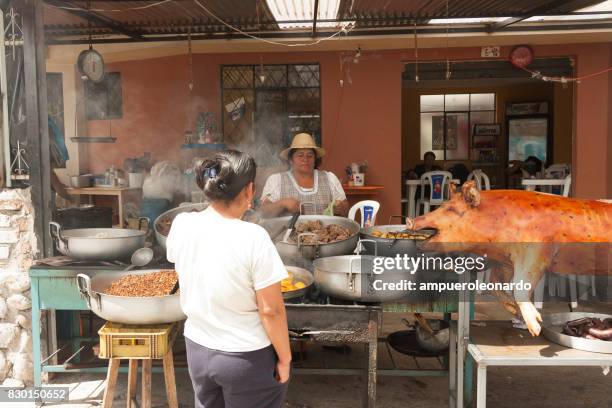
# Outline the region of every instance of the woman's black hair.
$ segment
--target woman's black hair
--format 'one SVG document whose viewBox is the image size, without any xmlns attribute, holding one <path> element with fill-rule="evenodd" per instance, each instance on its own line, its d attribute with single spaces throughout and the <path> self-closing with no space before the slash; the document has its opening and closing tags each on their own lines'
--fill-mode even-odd
<svg viewBox="0 0 612 408">
<path fill-rule="evenodd" d="M 214 155 L 213 157 L 201 160 L 196 166 L 195 171 L 197 184 L 202 190 L 206 199 L 210 201 L 222 201 L 227 203 L 232 201 L 249 183 L 254 182 L 256 174 L 256 164 L 253 158 L 249 154 L 234 150 L 224 150 Z"/>
<path fill-rule="evenodd" d="M 322 162 L 322 158 L 318 156 L 318 155 L 315 149 L 309 149 L 312 150 L 315 155 L 315 161 L 314 168 L 317 169 L 319 168 Z M 294 154 L 298 149 L 290 149 L 288 153 L 288 158 L 291 163 L 292 159 L 292 158 Z"/>
</svg>

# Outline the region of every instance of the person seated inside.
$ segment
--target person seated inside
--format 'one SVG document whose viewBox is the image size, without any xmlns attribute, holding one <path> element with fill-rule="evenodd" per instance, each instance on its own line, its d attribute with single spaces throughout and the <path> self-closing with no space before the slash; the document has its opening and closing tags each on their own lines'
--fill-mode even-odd
<svg viewBox="0 0 612 408">
<path fill-rule="evenodd" d="M 522 188 L 521 181 L 524 178 L 537 178 L 541 177 L 543 166 L 543 162 L 538 158 L 534 156 L 529 156 L 524 161 L 516 160 L 509 161 L 509 165 L 507 172 L 509 180 L 508 184 L 509 188 Z"/>
<path fill-rule="evenodd" d="M 335 215 L 346 217 L 349 209 L 347 198 L 340 182 L 336 175 L 331 172 L 318 169 L 322 158 L 325 154 L 325 150 L 317 146 L 311 135 L 304 133 L 300 133 L 295 136 L 290 147 L 282 151 L 278 156 L 289 162 L 290 169 L 284 172 L 273 174 L 266 180 L 261 197 L 261 205 L 260 209 L 265 217 L 276 217 L 301 212 L 306 215 L 318 214 Z"/>
<path fill-rule="evenodd" d="M 435 154 L 431 151 L 429 151 L 424 154 L 424 162 L 415 166 L 413 170 L 409 174 L 409 179 L 419 179 L 425 173 L 431 171 L 438 171 L 442 170 L 441 167 L 435 164 L 436 158 Z"/>
</svg>

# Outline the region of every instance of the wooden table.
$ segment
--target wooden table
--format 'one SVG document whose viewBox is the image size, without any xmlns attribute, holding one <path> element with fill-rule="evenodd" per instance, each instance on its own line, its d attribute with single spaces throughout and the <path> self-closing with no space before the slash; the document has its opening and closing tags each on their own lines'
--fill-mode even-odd
<svg viewBox="0 0 612 408">
<path fill-rule="evenodd" d="M 486 375 L 488 366 L 600 366 L 604 367 L 612 365 L 612 354 L 588 352 L 565 347 L 551 342 L 542 336 L 532 337 L 527 330 L 514 329 L 509 321 L 485 321 L 485 327 L 471 326 L 470 331 L 470 342 L 468 346 L 468 351 L 478 366 L 477 389 L 477 408 L 486 408 Z M 580 396 L 575 395 L 577 406 L 579 406 Z M 516 405 L 520 405 L 520 401 L 516 401 Z"/>
<path fill-rule="evenodd" d="M 416 179 L 414 180 L 406 180 L 405 183 L 407 187 L 407 204 L 408 208 L 406 213 L 409 218 L 415 218 L 416 212 L 416 204 L 415 200 L 416 196 L 416 190 L 418 186 L 421 186 L 421 179 Z M 460 184 L 460 179 L 452 179 L 450 183 L 456 184 Z M 426 184 L 430 184 L 426 179 L 425 182 Z"/>
<path fill-rule="evenodd" d="M 82 188 L 67 188 L 66 190 L 68 194 L 75 195 L 85 195 L 89 196 L 89 203 L 93 204 L 92 196 L 112 196 L 117 197 L 119 222 L 120 227 L 123 228 L 125 219 L 124 216 L 124 206 L 126 195 L 142 192 L 142 188 L 118 187 L 86 187 Z"/>
<path fill-rule="evenodd" d="M 376 195 L 384 189 L 384 186 L 378 185 L 353 186 L 346 185 L 342 185 L 344 191 L 347 196 L 363 196 Z"/>
</svg>

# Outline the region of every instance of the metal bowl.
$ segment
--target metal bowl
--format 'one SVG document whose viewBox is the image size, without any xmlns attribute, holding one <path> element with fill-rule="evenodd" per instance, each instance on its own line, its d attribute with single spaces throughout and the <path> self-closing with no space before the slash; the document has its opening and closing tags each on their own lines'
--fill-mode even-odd
<svg viewBox="0 0 612 408">
<path fill-rule="evenodd" d="M 307 292 L 314 282 L 313 274 L 309 271 L 305 269 L 294 266 L 289 266 L 285 265 L 286 269 L 293 274 L 294 280 L 299 281 L 307 285 L 303 288 L 287 292 L 283 292 L 283 297 L 285 300 L 303 297 Z"/>
<path fill-rule="evenodd" d="M 77 275 L 77 285 L 81 293 L 85 298 L 90 308 L 95 314 L 104 319 L 112 322 L 128 324 L 163 324 L 186 319 L 180 305 L 180 294 L 154 297 L 128 297 L 108 295 L 103 292 L 115 281 L 127 275 L 142 275 L 160 271 L 158 270 L 140 270 L 138 271 L 124 271 L 102 272 L 90 277 L 85 274 Z"/>
<path fill-rule="evenodd" d="M 171 222 L 179 213 L 198 211 L 202 211 L 208 207 L 208 203 L 195 203 L 193 204 L 185 204 L 167 211 L 158 216 L 154 222 L 154 226 L 156 238 L 158 242 L 162 248 L 166 249 L 166 240 L 167 236 L 163 234 L 160 230 L 160 223 L 165 220 L 169 219 Z"/>
<path fill-rule="evenodd" d="M 600 314 L 596 313 L 572 312 L 562 313 L 550 314 L 543 317 L 542 326 L 542 334 L 549 340 L 560 345 L 580 350 L 601 353 L 612 353 L 612 341 L 595 340 L 571 336 L 562 333 L 563 325 L 569 321 L 587 317 L 604 319 L 612 317 L 611 315 Z"/>
</svg>

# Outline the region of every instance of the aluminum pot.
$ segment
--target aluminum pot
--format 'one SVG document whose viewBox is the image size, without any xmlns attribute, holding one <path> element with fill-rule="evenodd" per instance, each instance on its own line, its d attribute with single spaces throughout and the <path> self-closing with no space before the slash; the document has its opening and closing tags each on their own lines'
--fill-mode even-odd
<svg viewBox="0 0 612 408">
<path fill-rule="evenodd" d="M 104 319 L 112 322 L 128 324 L 161 324 L 187 319 L 180 306 L 180 294 L 154 297 L 128 297 L 108 295 L 103 293 L 113 282 L 127 275 L 142 275 L 160 271 L 158 270 L 140 270 L 138 271 L 128 271 L 100 272 L 91 277 L 85 274 L 78 274 L 76 278 L 79 291 L 85 298 L 92 312 Z"/>
<path fill-rule="evenodd" d="M 402 287 L 390 288 L 383 286 L 390 284 L 406 284 L 411 281 L 417 283 L 415 274 L 411 274 L 409 271 L 397 268 L 385 268 L 382 273 L 375 273 L 375 259 L 379 258 L 381 262 L 390 258 L 356 255 L 338 256 L 314 259 L 314 278 L 320 289 L 331 297 L 347 300 L 369 302 L 383 302 L 400 300 L 410 302 L 419 298 L 419 291 L 410 291 Z"/>
<path fill-rule="evenodd" d="M 176 216 L 181 213 L 187 212 L 202 211 L 208 207 L 208 203 L 196 203 L 192 204 L 185 204 L 167 211 L 158 216 L 155 221 L 154 224 L 155 233 L 157 241 L 162 248 L 166 249 L 166 240 L 167 236 L 162 233 L 162 223 L 169 221 L 171 223 Z"/>
<path fill-rule="evenodd" d="M 367 255 L 374 255 L 392 257 L 405 254 L 412 257 L 416 256 L 421 253 L 417 246 L 419 240 L 415 239 L 394 239 L 377 237 L 374 233 L 375 231 L 384 232 L 396 232 L 406 230 L 406 225 L 400 224 L 392 225 L 379 225 L 361 229 L 360 234 L 362 241 L 360 245 L 360 250 Z M 421 230 L 418 232 L 434 236 L 436 230 Z"/>
<path fill-rule="evenodd" d="M 359 231 L 360 227 L 358 223 L 347 218 L 336 216 L 312 215 L 301 215 L 298 220 L 297 224 L 310 221 L 321 221 L 323 225 L 330 225 L 334 224 L 339 225 L 348 229 L 350 233 L 349 238 L 341 241 L 311 245 L 302 244 L 304 237 L 314 235 L 310 233 L 299 234 L 297 239 L 298 243 L 294 243 L 282 241 L 283 234 L 280 234 L 281 240 L 277 241 L 275 244 L 278 251 L 284 261 L 291 263 L 300 258 L 312 260 L 321 257 L 327 257 L 352 254 L 356 247 L 359 237 Z M 289 224 L 291 217 L 280 217 L 263 220 L 260 224 L 271 234 L 274 234 Z"/>
<path fill-rule="evenodd" d="M 55 222 L 50 222 L 49 225 L 50 234 L 53 238 L 56 244 L 57 249 L 63 254 L 77 260 L 92 260 L 105 261 L 123 259 L 129 259 L 134 251 L 145 246 L 146 232 L 142 230 L 111 228 L 91 228 L 62 230 L 60 225 Z"/>
</svg>

